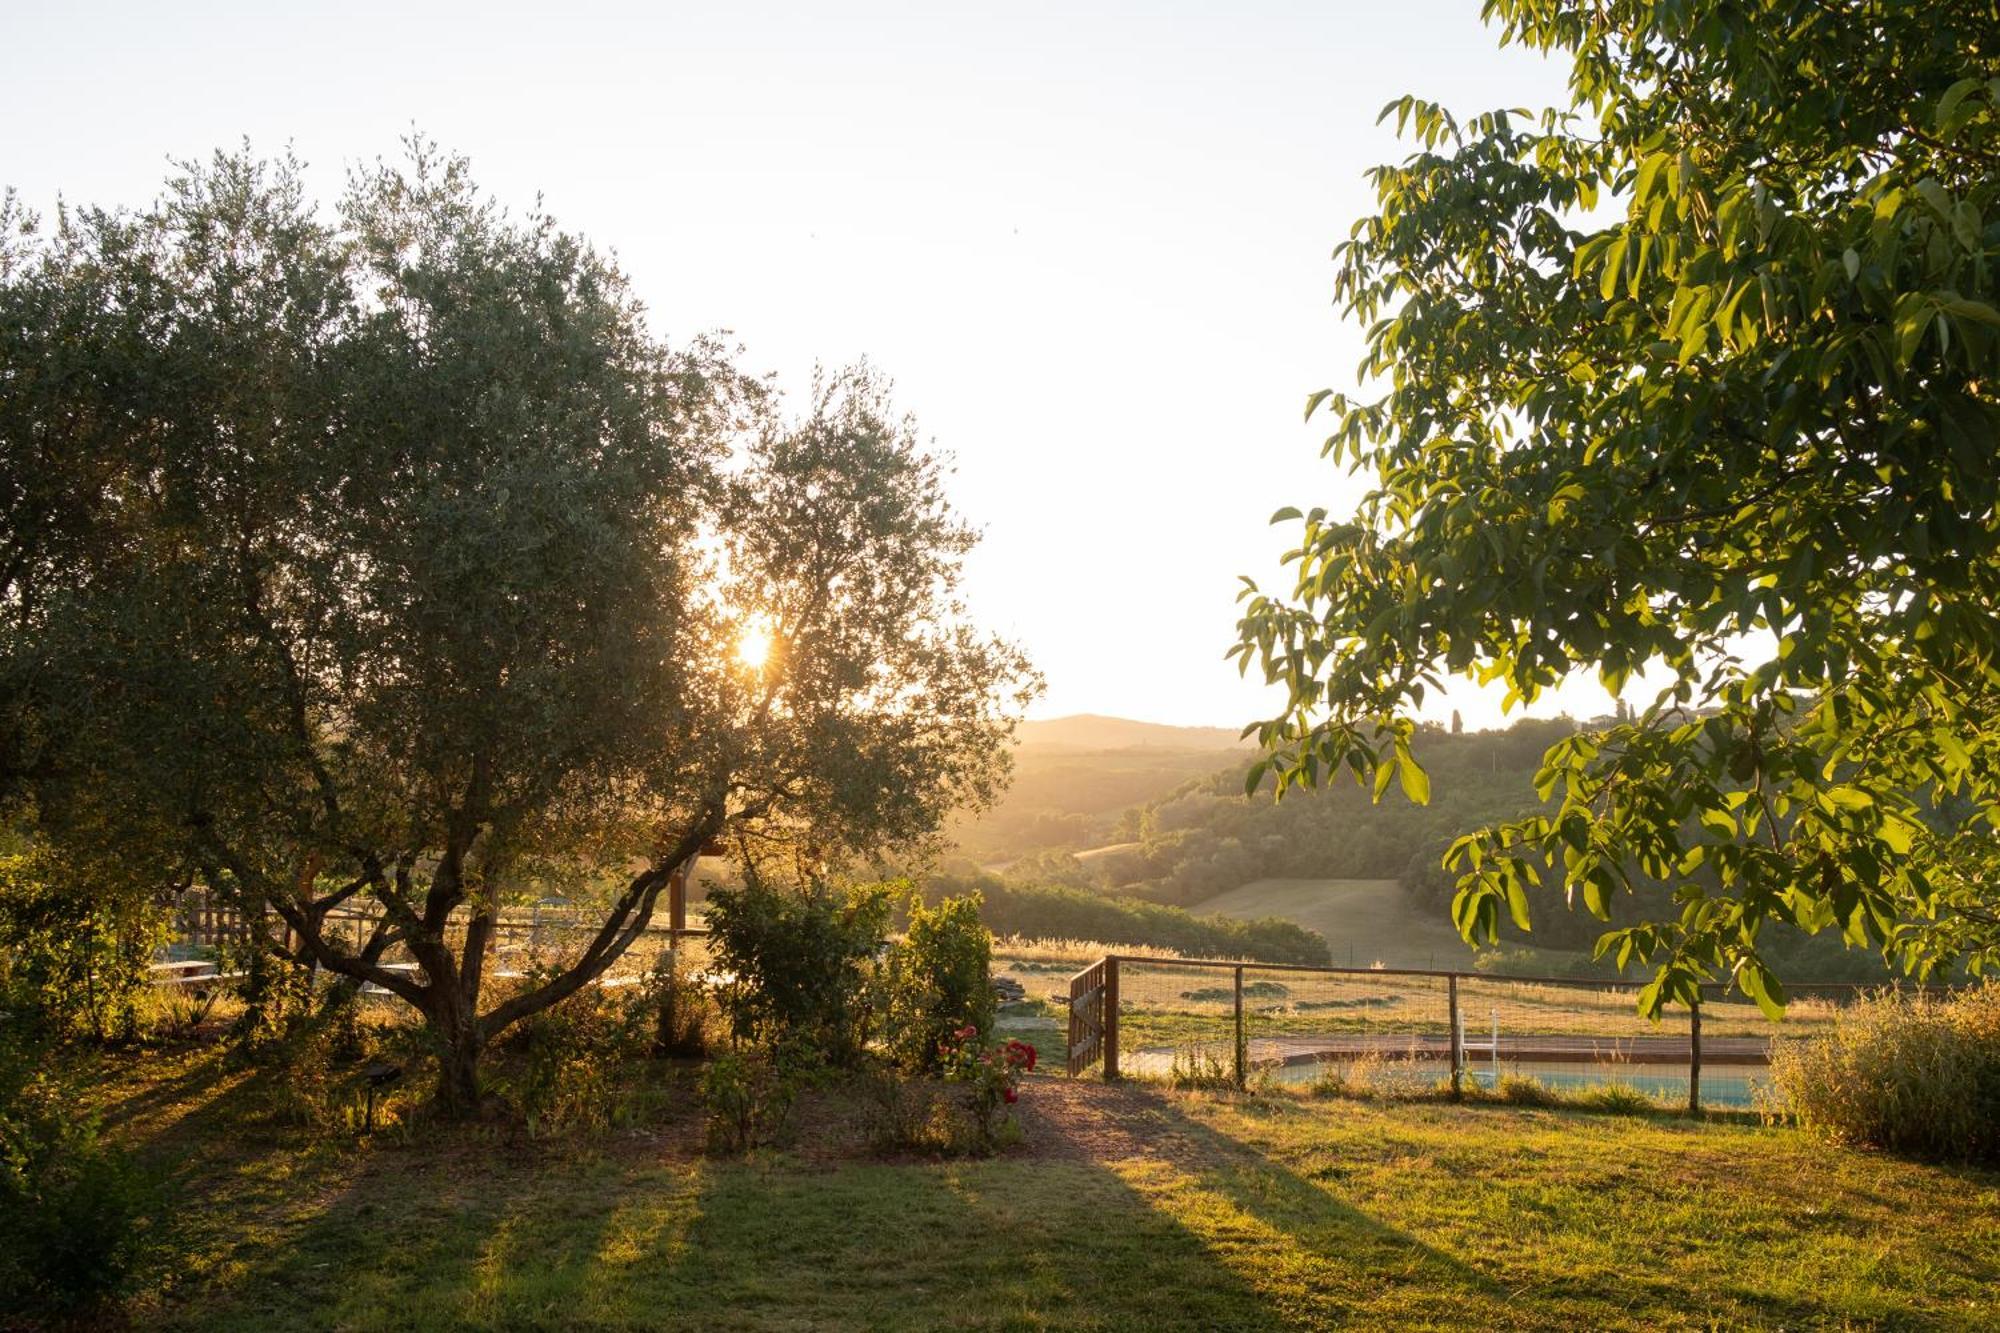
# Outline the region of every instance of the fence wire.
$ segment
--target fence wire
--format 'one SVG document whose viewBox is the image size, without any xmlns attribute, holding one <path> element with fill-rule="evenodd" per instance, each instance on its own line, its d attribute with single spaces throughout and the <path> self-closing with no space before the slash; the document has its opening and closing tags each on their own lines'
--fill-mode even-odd
<svg viewBox="0 0 2000 1333">
<path fill-rule="evenodd" d="M 1692 1013 L 1678 1006 L 1656 1022 L 1638 1015 L 1638 982 L 1515 978 L 1469 973 L 1297 968 L 1119 956 L 1117 1064 L 1121 1075 L 1203 1084 L 1258 1080 L 1306 1085 L 1327 1078 L 1410 1092 L 1450 1083 L 1455 1055 L 1463 1087 L 1491 1089 L 1510 1078 L 1531 1078 L 1558 1091 L 1620 1085 L 1669 1104 L 1687 1104 L 1691 1072 L 1699 1070 L 1699 1100 L 1703 1105 L 1750 1106 L 1766 1083 L 1773 1044 L 1821 1033 L 1862 987 L 1820 987 L 1794 999 L 1782 1023 L 1775 1023 L 1744 998 L 1714 986 L 1703 993 L 1698 1051 Z M 1454 1047 L 1454 1007 L 1460 1031 Z"/>
<path fill-rule="evenodd" d="M 537 971 L 563 968 L 579 960 L 603 923 L 588 907 L 567 905 L 509 910 L 495 926 L 485 974 L 491 980 L 511 982 Z M 165 956 L 174 963 L 203 959 L 220 966 L 239 960 L 234 954 L 251 938 L 252 928 L 239 913 L 197 902 L 176 914 Z M 697 919 L 676 938 L 663 919 L 655 920 L 603 974 L 601 985 L 631 985 L 678 945 L 678 964 L 682 971 L 699 975 L 713 969 L 706 931 Z M 346 953 L 358 955 L 381 919 L 372 912 L 349 909 L 330 912 L 320 927 L 328 941 Z M 389 970 L 410 970 L 418 966 L 406 946 L 399 942 L 384 950 L 378 963 Z M 468 922 L 463 910 L 446 925 L 444 942 L 455 956 L 462 952 Z M 284 922 L 272 914 L 261 925 L 274 942 L 284 943 L 288 936 Z"/>
</svg>

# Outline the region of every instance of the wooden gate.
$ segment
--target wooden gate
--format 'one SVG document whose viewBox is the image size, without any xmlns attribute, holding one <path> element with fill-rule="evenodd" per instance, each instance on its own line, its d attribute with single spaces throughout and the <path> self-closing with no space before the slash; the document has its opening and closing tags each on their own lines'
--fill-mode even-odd
<svg viewBox="0 0 2000 1333">
<path fill-rule="evenodd" d="M 1102 1060 L 1107 1078 L 1117 1078 L 1117 958 L 1108 956 L 1073 977 L 1069 989 L 1069 1020 L 1066 1068 L 1070 1076 L 1078 1075 Z"/>
</svg>

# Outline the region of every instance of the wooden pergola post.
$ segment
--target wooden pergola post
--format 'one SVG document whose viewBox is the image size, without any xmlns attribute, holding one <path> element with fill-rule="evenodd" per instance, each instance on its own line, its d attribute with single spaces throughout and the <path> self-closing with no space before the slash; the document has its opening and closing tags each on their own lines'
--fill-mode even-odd
<svg viewBox="0 0 2000 1333">
<path fill-rule="evenodd" d="M 696 864 L 701 857 L 724 855 L 727 849 L 720 840 L 710 839 L 701 846 L 694 856 L 677 868 L 670 877 L 668 884 L 669 945 L 677 961 L 681 942 L 687 931 L 686 914 L 688 884 Z"/>
<path fill-rule="evenodd" d="M 670 877 L 668 886 L 669 906 L 669 927 L 670 949 L 677 954 L 682 936 L 686 928 L 686 885 L 692 861 L 676 869 Z"/>
</svg>

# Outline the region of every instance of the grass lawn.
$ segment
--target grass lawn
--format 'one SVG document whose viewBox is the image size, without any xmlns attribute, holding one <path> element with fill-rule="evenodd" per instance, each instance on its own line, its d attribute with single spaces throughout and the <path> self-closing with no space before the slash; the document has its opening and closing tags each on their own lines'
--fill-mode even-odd
<svg viewBox="0 0 2000 1333">
<path fill-rule="evenodd" d="M 168 1328 L 1128 1328 L 1148 1330 L 1446 1326 L 1494 1328 L 1993 1327 L 2000 1322 L 2000 1173 L 1934 1168 L 1822 1146 L 1782 1128 L 1493 1107 L 1201 1096 L 1035 1077 L 1022 1094 L 1028 1142 L 997 1158 L 978 1162 L 870 1161 L 857 1143 L 808 1132 L 791 1151 L 739 1162 L 702 1158 L 692 1108 L 672 1112 L 654 1129 L 539 1141 L 498 1125 L 315 1137 L 252 1117 L 247 1084 L 206 1053 L 116 1060 L 97 1083 L 112 1133 L 167 1172 L 178 1208 L 162 1273 L 131 1311 L 135 1324 Z"/>
</svg>

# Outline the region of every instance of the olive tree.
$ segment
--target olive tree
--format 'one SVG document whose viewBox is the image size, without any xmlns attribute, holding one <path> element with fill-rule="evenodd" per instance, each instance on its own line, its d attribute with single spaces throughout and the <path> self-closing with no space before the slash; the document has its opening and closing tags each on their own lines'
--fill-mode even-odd
<svg viewBox="0 0 2000 1333">
<path fill-rule="evenodd" d="M 1380 205 L 1337 250 L 1338 299 L 1368 330 L 1362 394 L 1315 393 L 1307 409 L 1332 415 L 1327 451 L 1374 483 L 1353 517 L 1283 511 L 1276 521 L 1302 521 L 1289 591 L 1247 590 L 1238 654 L 1288 690 L 1286 709 L 1260 727 L 1280 789 L 1345 771 L 1423 801 L 1429 784 L 1408 751 L 1416 710 L 1450 676 L 1494 685 L 1525 701 L 1580 673 L 1658 692 L 1636 717 L 1553 745 L 1538 780 L 1542 812 L 1476 832 L 1453 847 L 1456 921 L 1468 938 L 1491 938 L 1504 910 L 1526 929 L 1532 888 L 1548 882 L 1597 915 L 1641 877 L 1674 882 L 1674 914 L 1604 934 L 1598 950 L 1655 968 L 1643 1007 L 1694 999 L 1701 980 L 1728 977 L 1774 1012 L 1784 993 L 1759 954 L 1765 928 L 1836 929 L 1923 974 L 1948 960 L 2000 962 L 1995 826 L 2000 819 L 2000 28 L 1988 0 L 1743 0 L 1487 0 L 1501 36 L 1570 62 L 1570 106 L 1455 118 L 1439 105 L 1407 97 L 1385 111 L 1420 141 L 1413 156 L 1372 173 Z"/>
<path fill-rule="evenodd" d="M 500 1031 L 599 978 L 645 930 L 661 894 L 711 841 L 792 842 L 822 861 L 926 837 L 950 807 L 989 799 L 1002 775 L 1001 744 L 1034 680 L 1016 650 L 969 627 L 956 592 L 971 534 L 944 499 L 939 467 L 865 367 L 822 379 L 795 421 L 712 340 L 664 345 L 613 264 L 539 212 L 515 219 L 478 193 L 463 162 L 416 141 L 406 162 L 355 171 L 336 211 L 312 203 L 295 164 L 229 154 L 183 169 L 146 211 L 69 210 L 44 233 L 16 211 L 0 274 L 8 623 L 0 652 L 10 782 L 43 828 L 166 851 L 211 890 L 281 919 L 294 957 L 391 992 L 419 1011 L 443 1050 L 442 1102 L 459 1114 L 476 1104 L 479 1054 Z M 547 884 L 606 886 L 590 938 L 560 971 L 489 1004 L 482 986 L 508 896 Z M 365 940 L 327 929 L 343 904 L 373 913 Z M 416 971 L 384 966 L 405 950 Z"/>
</svg>

